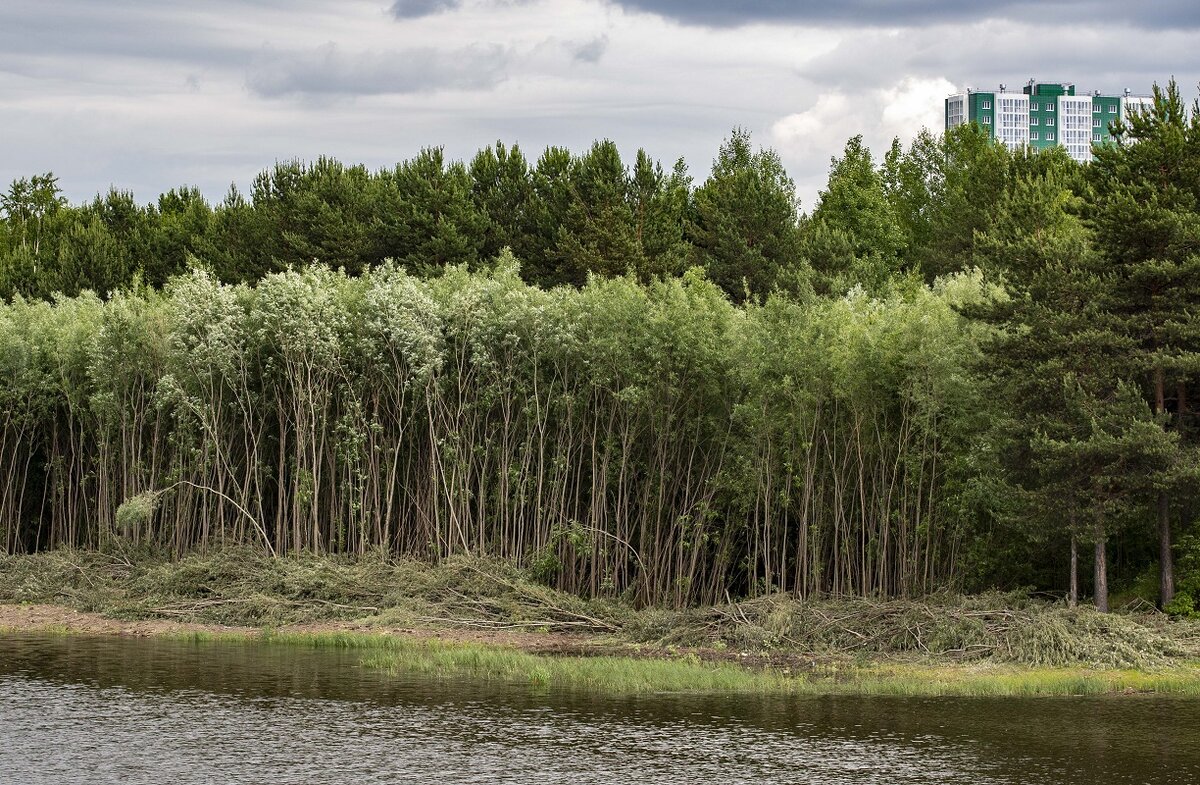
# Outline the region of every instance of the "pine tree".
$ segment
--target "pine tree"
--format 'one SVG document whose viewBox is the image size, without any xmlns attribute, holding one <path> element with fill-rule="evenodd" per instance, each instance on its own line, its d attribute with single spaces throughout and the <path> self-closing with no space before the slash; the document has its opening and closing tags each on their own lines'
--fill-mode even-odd
<svg viewBox="0 0 1200 785">
<path fill-rule="evenodd" d="M 823 258 L 818 254 L 809 255 L 810 263 L 835 281 L 833 290 L 843 290 L 859 283 L 877 292 L 900 270 L 905 241 L 903 228 L 885 191 L 884 183 L 860 135 L 847 141 L 842 157 L 832 159 L 827 189 L 821 192 L 806 229 L 844 238 L 849 245 L 837 256 Z"/>
<path fill-rule="evenodd" d="M 989 138 L 984 130 L 974 124 L 966 124 L 945 132 L 935 152 L 919 148 L 913 152 L 913 165 L 924 170 L 928 185 L 929 199 L 925 219 L 927 226 L 922 232 L 913 232 L 914 240 L 910 264 L 923 272 L 927 280 L 961 269 L 965 262 L 974 258 L 976 233 L 987 231 L 992 224 L 997 208 L 1011 181 L 1012 156 L 1003 145 Z"/>
<path fill-rule="evenodd" d="M 1098 246 L 1113 274 L 1111 288 L 1114 312 L 1136 344 L 1134 363 L 1148 390 L 1150 402 L 1160 420 L 1194 443 L 1194 418 L 1188 393 L 1200 371 L 1200 256 L 1200 103 L 1188 115 L 1173 80 L 1164 91 L 1155 85 L 1153 108 L 1114 125 L 1117 145 L 1097 145 L 1090 171 L 1095 197 L 1091 216 Z M 1190 505 L 1188 498 L 1172 500 L 1172 494 L 1165 488 L 1156 501 L 1160 570 L 1160 601 L 1165 606 L 1174 596 L 1171 507 L 1183 511 Z"/>
<path fill-rule="evenodd" d="M 389 201 L 389 212 L 383 219 L 381 257 L 391 258 L 413 270 L 429 271 L 448 265 L 477 264 L 487 231 L 487 221 L 477 208 L 472 196 L 472 180 L 465 166 L 458 161 L 447 163 L 442 148 L 428 148 L 384 175 Z"/>
<path fill-rule="evenodd" d="M 782 274 L 803 265 L 798 227 L 798 203 L 793 182 L 788 176 L 777 154 L 772 150 L 753 151 L 749 133 L 739 127 L 721 147 L 709 178 L 694 194 L 694 220 L 688 234 L 696 248 L 697 260 L 706 270 L 710 278 L 736 300 L 742 300 L 747 295 L 766 295 Z"/>
<path fill-rule="evenodd" d="M 595 143 L 587 153 L 574 159 L 571 164 L 569 178 L 569 199 L 559 232 L 556 251 L 568 280 L 575 285 L 583 285 L 589 273 L 619 275 L 639 270 L 645 266 L 633 211 L 630 205 L 630 179 L 615 143 L 605 140 Z"/>
<path fill-rule="evenodd" d="M 531 240 L 535 207 L 535 195 L 531 169 L 519 146 L 514 144 L 510 149 L 498 140 L 494 146 L 481 149 L 472 160 L 469 168 L 472 184 L 472 197 L 477 210 L 487 221 L 481 252 L 486 260 L 498 256 L 504 247 L 509 247 L 520 261 L 531 255 L 535 247 Z"/>
<path fill-rule="evenodd" d="M 643 264 L 637 271 L 642 278 L 681 275 L 686 268 L 691 256 L 691 247 L 685 238 L 685 229 L 691 203 L 691 180 L 683 159 L 678 160 L 669 174 L 643 150 L 639 149 L 630 182 L 629 198 L 634 220 L 636 238 Z"/>
<path fill-rule="evenodd" d="M 1052 173 L 1019 179 L 1002 199 L 991 230 L 977 238 L 976 263 L 998 273 L 1011 296 L 990 304 L 980 315 L 998 327 L 985 349 L 987 375 L 1005 414 L 994 421 L 988 441 L 1000 452 L 1005 481 L 1015 490 L 1008 516 L 1033 540 L 1069 541 L 1071 553 L 1070 595 L 1073 603 L 1077 593 L 1076 550 L 1079 539 L 1091 539 L 1101 551 L 1108 537 L 1097 537 L 1107 526 L 1092 483 L 1095 472 L 1109 469 L 1093 439 L 1110 439 L 1119 426 L 1111 423 L 1100 433 L 1092 425 L 1097 412 L 1117 393 L 1131 345 L 1109 317 L 1105 296 L 1109 288 L 1088 231 L 1076 214 L 1079 200 L 1066 188 L 1062 177 Z M 1097 564 L 1104 565 L 1103 553 L 1098 551 Z"/>
</svg>

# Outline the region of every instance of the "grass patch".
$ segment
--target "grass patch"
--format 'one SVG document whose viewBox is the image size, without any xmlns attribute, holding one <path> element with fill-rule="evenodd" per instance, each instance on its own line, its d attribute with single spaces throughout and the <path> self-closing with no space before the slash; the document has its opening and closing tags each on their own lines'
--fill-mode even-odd
<svg viewBox="0 0 1200 785">
<path fill-rule="evenodd" d="M 620 657 L 561 657 L 536 655 L 499 647 L 431 641 L 402 641 L 366 656 L 363 664 L 393 672 L 522 684 L 536 687 L 608 694 L 677 693 L 805 695 L 809 696 L 848 695 L 924 697 L 1021 697 L 1145 693 L 1200 695 L 1200 668 L 1182 666 L 1153 673 L 1127 669 L 1036 668 L 919 664 L 884 665 L 872 664 L 820 668 L 808 673 L 784 673 L 773 669 L 753 670 L 725 663 L 705 663 L 692 656 L 669 660 Z"/>
<path fill-rule="evenodd" d="M 511 649 L 466 643 L 449 643 L 433 641 L 408 641 L 403 645 L 367 655 L 364 664 L 394 673 L 410 673 L 447 678 L 462 678 L 520 684 L 543 688 L 576 690 L 608 694 L 674 693 L 744 694 L 786 693 L 799 691 L 803 684 L 801 680 L 770 672 L 754 672 L 731 664 L 702 662 L 693 656 L 670 660 L 604 656 L 588 657 L 535 655 Z"/>
<path fill-rule="evenodd" d="M 385 649 L 404 648 L 408 639 L 398 635 L 375 633 L 360 633 L 345 631 L 311 632 L 307 631 L 285 631 L 266 628 L 256 631 L 220 631 L 204 630 L 170 631 L 155 636 L 164 639 L 201 643 L 226 643 L 284 645 L 315 649 Z"/>
<path fill-rule="evenodd" d="M 1185 662 L 1150 670 L 1074 667 L 1033 667 L 997 662 L 954 663 L 931 660 L 900 661 L 876 658 L 813 660 L 803 667 L 745 666 L 736 661 L 706 661 L 693 652 L 681 654 L 662 647 L 630 648 L 631 655 L 571 656 L 537 654 L 509 646 L 447 641 L 384 633 L 275 630 L 161 631 L 156 637 L 202 645 L 283 646 L 360 651 L 360 664 L 394 674 L 412 674 L 443 679 L 503 683 L 540 690 L 573 691 L 607 695 L 633 695 L 659 693 L 822 696 L 839 695 L 918 697 L 1021 697 L 1152 693 L 1200 696 L 1200 662 Z M 68 625 L 39 628 L 39 634 L 76 634 Z"/>
<path fill-rule="evenodd" d="M 1177 666 L 1158 671 L 1144 671 L 1129 669 L 1025 668 L 1008 665 L 956 666 L 925 664 L 907 665 L 870 665 L 855 670 L 843 680 L 827 686 L 829 694 L 849 694 L 914 697 L 1022 697 L 1155 693 L 1200 695 L 1200 668 L 1192 666 Z"/>
</svg>

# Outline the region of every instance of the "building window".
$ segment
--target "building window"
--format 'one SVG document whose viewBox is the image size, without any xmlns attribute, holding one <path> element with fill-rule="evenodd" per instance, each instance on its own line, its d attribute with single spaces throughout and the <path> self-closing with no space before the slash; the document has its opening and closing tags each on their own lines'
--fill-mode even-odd
<svg viewBox="0 0 1200 785">
<path fill-rule="evenodd" d="M 1101 120 L 1099 117 L 1095 117 L 1094 119 L 1093 117 L 1093 127 L 1097 128 L 1101 127 Z"/>
<path fill-rule="evenodd" d="M 1037 126 L 1038 124 L 1038 118 L 1036 117 L 1031 117 L 1030 120 L 1030 125 L 1033 126 Z"/>
<path fill-rule="evenodd" d="M 990 109 L 991 107 L 991 102 L 986 100 L 982 102 L 982 109 Z"/>
<path fill-rule="evenodd" d="M 991 117 L 989 116 L 984 116 L 982 119 L 982 123 L 985 125 L 990 125 L 991 123 Z"/>
<path fill-rule="evenodd" d="M 1047 132 L 1046 136 L 1046 140 L 1049 141 L 1054 141 L 1054 133 L 1052 132 Z"/>
<path fill-rule="evenodd" d="M 1039 141 L 1039 131 L 1030 131 L 1030 141 Z"/>
<path fill-rule="evenodd" d="M 1111 114 L 1115 114 L 1117 111 L 1117 107 L 1114 105 L 1110 105 L 1108 108 L 1108 112 Z"/>
<path fill-rule="evenodd" d="M 1101 134 L 1097 133 L 1096 133 L 1094 134 L 1093 135 L 1093 141 L 1097 143 L 1101 142 Z"/>
<path fill-rule="evenodd" d="M 1055 111 L 1055 104 L 1049 102 L 1046 106 L 1046 111 L 1052 112 Z"/>
<path fill-rule="evenodd" d="M 1038 111 L 1039 109 L 1039 104 L 1035 102 L 1034 102 L 1030 104 L 1031 111 Z"/>
<path fill-rule="evenodd" d="M 1051 126 L 1055 125 L 1054 118 L 1052 117 L 1047 117 L 1044 125 Z"/>
</svg>

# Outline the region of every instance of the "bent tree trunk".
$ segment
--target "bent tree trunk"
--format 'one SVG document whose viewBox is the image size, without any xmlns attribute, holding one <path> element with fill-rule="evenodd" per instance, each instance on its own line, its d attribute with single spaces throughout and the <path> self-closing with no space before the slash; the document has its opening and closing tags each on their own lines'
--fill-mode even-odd
<svg viewBox="0 0 1200 785">
<path fill-rule="evenodd" d="M 1108 602 L 1106 551 L 1106 543 L 1103 522 L 1099 521 L 1095 524 L 1094 535 L 1094 602 L 1097 610 L 1107 613 L 1109 609 Z"/>
</svg>

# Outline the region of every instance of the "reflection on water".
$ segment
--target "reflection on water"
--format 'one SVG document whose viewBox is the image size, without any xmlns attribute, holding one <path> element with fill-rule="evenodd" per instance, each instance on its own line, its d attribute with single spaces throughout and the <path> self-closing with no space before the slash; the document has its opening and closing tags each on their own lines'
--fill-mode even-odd
<svg viewBox="0 0 1200 785">
<path fill-rule="evenodd" d="M 1200 782 L 1200 701 L 1149 697 L 1050 699 L 740 699 L 670 695 L 614 699 L 517 687 L 387 676 L 357 665 L 357 653 L 248 644 L 196 643 L 135 639 L 0 635 L 0 781 L 16 783 L 446 783 L 1188 783 Z"/>
</svg>

